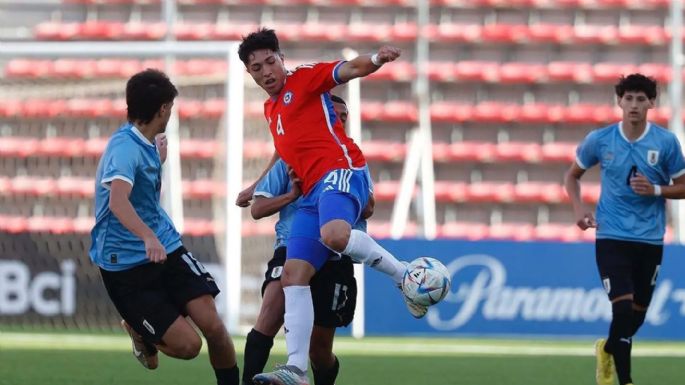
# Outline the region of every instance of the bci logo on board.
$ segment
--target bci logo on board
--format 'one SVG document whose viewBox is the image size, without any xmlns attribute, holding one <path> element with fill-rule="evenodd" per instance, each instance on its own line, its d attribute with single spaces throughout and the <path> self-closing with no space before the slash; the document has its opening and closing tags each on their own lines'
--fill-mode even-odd
<svg viewBox="0 0 685 385">
<path fill-rule="evenodd" d="M 509 321 L 513 322 L 530 321 L 556 323 L 588 323 L 600 321 L 608 322 L 611 318 L 611 306 L 606 294 L 597 277 L 597 286 L 563 286 L 554 284 L 554 277 L 550 277 L 548 285 L 514 285 L 507 282 L 508 270 L 504 263 L 492 256 L 485 254 L 473 254 L 460 257 L 445 263 L 452 276 L 452 290 L 443 301 L 446 304 L 429 309 L 426 319 L 431 328 L 442 331 L 457 331 L 476 318 L 488 321 Z M 661 325 L 675 318 L 685 319 L 685 288 L 676 286 L 672 279 L 660 279 L 657 284 L 645 323 L 655 326 Z M 586 273 L 598 275 L 594 270 Z M 562 270 L 557 274 L 565 274 Z"/>
<path fill-rule="evenodd" d="M 43 316 L 66 315 L 73 315 L 75 311 L 76 297 L 76 284 L 74 276 L 76 265 L 73 260 L 65 260 L 60 263 L 60 271 L 45 271 L 32 275 L 28 265 L 20 260 L 0 260 L 0 315 L 18 315 L 26 313 L 32 310 Z"/>
</svg>

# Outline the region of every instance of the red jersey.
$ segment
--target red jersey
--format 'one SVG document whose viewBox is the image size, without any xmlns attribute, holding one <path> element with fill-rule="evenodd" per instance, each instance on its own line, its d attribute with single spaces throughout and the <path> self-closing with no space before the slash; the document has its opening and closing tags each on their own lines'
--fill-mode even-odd
<svg viewBox="0 0 685 385">
<path fill-rule="evenodd" d="M 302 190 L 305 195 L 327 172 L 337 169 L 354 169 L 363 168 L 366 162 L 361 150 L 346 134 L 342 124 L 335 114 L 329 91 L 340 83 L 337 72 L 343 61 L 320 63 L 300 66 L 288 75 L 279 96 L 271 97 L 265 102 L 264 111 L 278 154 L 295 172 L 302 181 Z"/>
</svg>

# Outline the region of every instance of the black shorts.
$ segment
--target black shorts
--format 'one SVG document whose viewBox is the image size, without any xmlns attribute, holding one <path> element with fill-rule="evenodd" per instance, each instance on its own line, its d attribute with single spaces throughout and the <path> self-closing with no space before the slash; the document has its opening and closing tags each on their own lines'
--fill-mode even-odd
<svg viewBox="0 0 685 385">
<path fill-rule="evenodd" d="M 315 315 L 314 324 L 318 326 L 330 328 L 348 326 L 353 319 L 356 306 L 357 286 L 351 257 L 344 256 L 339 260 L 328 260 L 315 275 L 310 282 Z M 286 257 L 286 247 L 279 247 L 274 252 L 273 258 L 269 261 L 262 287 L 262 296 L 266 287 L 271 281 L 280 280 Z"/>
<path fill-rule="evenodd" d="M 608 239 L 596 239 L 596 260 L 601 280 L 610 300 L 628 294 L 633 294 L 635 304 L 646 307 L 650 304 L 658 273 L 662 262 L 663 246 L 639 242 Z"/>
<path fill-rule="evenodd" d="M 151 343 L 159 343 L 167 330 L 179 316 L 186 316 L 185 305 L 191 300 L 206 294 L 215 296 L 220 292 L 213 278 L 206 270 L 192 255 L 182 246 L 169 254 L 164 264 L 149 263 L 126 270 L 120 271 L 108 271 L 100 269 L 103 282 L 111 300 L 124 320 L 138 333 L 143 336 L 144 340 Z"/>
</svg>

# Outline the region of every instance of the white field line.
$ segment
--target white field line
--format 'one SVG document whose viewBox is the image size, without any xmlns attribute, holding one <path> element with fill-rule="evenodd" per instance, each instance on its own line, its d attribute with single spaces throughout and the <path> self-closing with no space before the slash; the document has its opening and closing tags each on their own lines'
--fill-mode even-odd
<svg viewBox="0 0 685 385">
<path fill-rule="evenodd" d="M 538 344 L 534 342 L 484 340 L 482 343 L 474 340 L 446 339 L 431 339 L 423 341 L 416 338 L 400 338 L 393 341 L 370 338 L 355 340 L 348 338 L 339 338 L 335 343 L 334 351 L 339 354 L 370 356 L 449 356 L 470 355 L 537 356 L 592 356 L 594 352 L 592 341 L 583 346 L 577 342 L 556 344 L 547 340 Z M 4 348 L 15 349 L 83 350 L 125 351 L 130 349 L 130 339 L 125 336 L 110 336 L 70 334 L 38 334 L 1 332 L 0 337 L 0 351 Z M 640 357 L 685 357 L 685 344 L 663 343 L 649 342 L 642 346 L 638 342 L 633 349 L 633 355 Z M 276 339 L 272 353 L 281 354 L 285 353 L 284 339 Z M 240 353 L 244 349 L 244 338 L 235 338 L 236 350 Z"/>
</svg>

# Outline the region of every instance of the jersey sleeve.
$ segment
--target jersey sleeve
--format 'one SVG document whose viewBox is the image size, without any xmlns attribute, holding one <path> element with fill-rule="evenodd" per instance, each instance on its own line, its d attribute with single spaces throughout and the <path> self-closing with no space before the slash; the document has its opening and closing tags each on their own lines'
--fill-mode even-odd
<svg viewBox="0 0 685 385">
<path fill-rule="evenodd" d="M 140 155 L 137 146 L 124 139 L 118 139 L 110 144 L 105 155 L 105 161 L 103 165 L 103 173 L 100 183 L 104 188 L 109 188 L 113 180 L 118 179 L 122 180 L 134 186 L 135 176 L 140 163 Z"/>
<path fill-rule="evenodd" d="M 297 67 L 296 73 L 300 74 L 307 85 L 307 90 L 317 94 L 323 93 L 331 90 L 342 82 L 338 74 L 340 67 L 346 61 L 334 61 L 336 62 L 331 62 L 311 64 L 304 65 Z"/>
<path fill-rule="evenodd" d="M 587 170 L 599 162 L 598 147 L 598 131 L 593 131 L 587 135 L 585 139 L 581 142 L 577 148 L 576 153 L 576 162 L 580 168 Z"/>
<path fill-rule="evenodd" d="M 279 159 L 271 168 L 268 172 L 259 182 L 255 188 L 253 195 L 255 197 L 261 196 L 262 197 L 270 198 L 284 194 L 289 191 L 289 182 L 290 182 L 285 163 Z"/>
<path fill-rule="evenodd" d="M 684 159 L 680 143 L 675 135 L 671 135 L 671 140 L 669 148 L 669 152 L 668 156 L 666 160 L 666 170 L 671 179 L 677 178 L 685 174 L 685 159 Z"/>
</svg>

